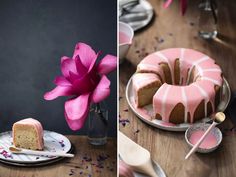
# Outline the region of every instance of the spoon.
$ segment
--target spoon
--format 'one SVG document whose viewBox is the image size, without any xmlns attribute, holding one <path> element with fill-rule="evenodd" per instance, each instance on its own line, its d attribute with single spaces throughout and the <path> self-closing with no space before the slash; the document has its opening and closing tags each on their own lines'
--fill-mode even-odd
<svg viewBox="0 0 236 177">
<path fill-rule="evenodd" d="M 196 144 L 194 145 L 190 151 L 185 157 L 185 159 L 188 159 L 191 155 L 192 154 L 194 153 L 206 137 L 211 130 L 218 124 L 223 122 L 225 119 L 225 114 L 223 112 L 219 112 L 215 114 L 215 120 L 214 118 L 213 122 L 206 131 Z"/>
<path fill-rule="evenodd" d="M 74 157 L 74 154 L 72 154 L 61 152 L 53 152 L 37 151 L 29 150 L 13 147 L 9 147 L 9 149 L 12 153 L 17 154 L 21 154 L 36 155 L 51 156 L 69 157 Z"/>
<path fill-rule="evenodd" d="M 134 142 L 126 136 L 123 133 L 119 132 L 119 153 L 123 161 L 132 168 L 136 171 L 139 172 L 143 173 L 152 177 L 158 177 L 153 167 L 151 158 L 150 157 L 150 152 Z"/>
</svg>

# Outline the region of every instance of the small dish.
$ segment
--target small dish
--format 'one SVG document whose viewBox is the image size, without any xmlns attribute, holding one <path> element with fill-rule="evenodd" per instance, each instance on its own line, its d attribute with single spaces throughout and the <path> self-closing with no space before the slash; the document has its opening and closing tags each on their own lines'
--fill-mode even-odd
<svg viewBox="0 0 236 177">
<path fill-rule="evenodd" d="M 134 37 L 134 32 L 130 25 L 127 24 L 122 22 L 119 22 L 119 63 L 122 63 L 132 43 L 133 35 Z M 121 38 L 126 38 L 123 40 L 121 40 Z"/>
<path fill-rule="evenodd" d="M 215 127 L 214 127 L 208 135 L 209 139 L 210 137 L 214 137 L 216 141 L 216 142 L 210 145 L 208 146 L 210 147 L 201 147 L 201 145 L 198 147 L 197 152 L 204 153 L 208 153 L 213 151 L 218 148 L 222 140 L 222 134 L 219 128 Z M 191 143 L 191 135 L 192 137 L 194 133 L 198 132 L 202 132 L 206 131 L 211 124 L 201 123 L 197 123 L 199 124 L 195 124 L 188 128 L 185 133 L 185 139 L 188 145 L 192 148 L 194 144 Z M 203 145 L 204 141 L 208 141 L 207 140 L 206 138 L 202 143 Z M 200 135 L 198 140 L 199 140 L 201 136 Z"/>
</svg>

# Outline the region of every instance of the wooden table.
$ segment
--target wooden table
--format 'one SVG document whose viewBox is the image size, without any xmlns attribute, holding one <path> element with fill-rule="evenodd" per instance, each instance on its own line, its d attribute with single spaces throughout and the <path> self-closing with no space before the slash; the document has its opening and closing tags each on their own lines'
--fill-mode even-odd
<svg viewBox="0 0 236 177">
<path fill-rule="evenodd" d="M 148 54 L 158 50 L 174 47 L 179 47 L 192 48 L 201 51 L 215 59 L 222 69 L 224 74 L 230 85 L 232 91 L 236 91 L 236 10 L 236 4 L 234 0 L 222 1 L 219 2 L 218 25 L 219 38 L 212 40 L 205 40 L 198 37 L 198 19 L 199 15 L 197 6 L 200 1 L 189 1 L 187 12 L 184 17 L 180 14 L 178 1 L 174 1 L 170 8 L 166 9 L 162 7 L 164 1 L 150 0 L 155 12 L 155 17 L 150 25 L 142 30 L 135 33 L 134 39 L 126 60 L 120 66 L 120 83 L 119 87 L 120 97 L 120 119 L 128 121 L 124 127 L 120 122 L 120 130 L 136 142 L 151 152 L 151 157 L 160 164 L 169 177 L 174 176 L 180 165 L 184 163 L 184 158 L 188 151 L 190 150 L 184 139 L 184 132 L 170 132 L 158 129 L 150 126 L 139 119 L 135 115 L 128 106 L 125 96 L 125 88 L 129 79 L 136 69 L 137 64 Z M 212 171 L 210 177 L 231 177 L 236 175 L 236 133 L 229 130 L 234 126 L 228 118 L 220 127 L 224 134 L 222 144 L 217 150 L 209 154 L 204 154 L 195 153 L 192 158 L 197 158 L 206 163 L 211 167 Z"/>
<path fill-rule="evenodd" d="M 75 176 L 88 177 L 107 177 L 116 176 L 117 170 L 117 153 L 116 149 L 117 145 L 116 142 L 116 138 L 109 138 L 107 144 L 103 146 L 98 147 L 90 145 L 87 140 L 87 137 L 83 136 L 67 136 L 75 147 L 75 157 L 70 159 L 65 159 L 54 164 L 49 165 L 41 167 L 32 167 L 28 168 L 24 167 L 17 167 L 0 164 L 0 177 L 71 177 Z"/>
</svg>

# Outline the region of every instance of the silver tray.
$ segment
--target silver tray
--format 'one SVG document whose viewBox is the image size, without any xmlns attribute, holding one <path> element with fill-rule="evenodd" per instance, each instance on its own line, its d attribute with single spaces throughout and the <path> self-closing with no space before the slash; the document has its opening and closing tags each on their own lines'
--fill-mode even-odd
<svg viewBox="0 0 236 177">
<path fill-rule="evenodd" d="M 126 14 L 119 17 L 119 20 L 123 22 L 127 23 L 131 26 L 134 31 L 136 31 L 145 27 L 146 26 L 150 23 L 152 19 L 154 14 L 152 5 L 147 1 L 145 0 L 140 0 L 139 3 L 140 1 L 139 5 L 135 6 L 134 8 L 130 10 L 130 12 Z"/>
<path fill-rule="evenodd" d="M 147 105 L 142 108 L 137 108 L 135 105 L 134 95 L 132 85 L 132 76 L 128 82 L 126 89 L 126 97 L 128 104 L 132 110 L 137 116 L 139 118 L 143 121 L 150 125 L 155 127 L 158 128 L 169 131 L 184 131 L 188 129 L 192 124 L 188 123 L 184 123 L 178 124 L 167 123 L 161 120 L 153 119 L 151 119 L 152 111 L 153 113 L 152 104 Z M 226 79 L 224 77 L 223 80 L 223 85 L 221 95 L 221 100 L 219 105 L 216 110 L 217 112 L 219 111 L 224 112 L 228 105 L 231 97 L 231 94 L 230 87 Z M 211 120 L 208 116 L 207 118 L 203 118 L 202 120 L 195 122 L 198 123 L 203 123 L 207 122 Z"/>
</svg>

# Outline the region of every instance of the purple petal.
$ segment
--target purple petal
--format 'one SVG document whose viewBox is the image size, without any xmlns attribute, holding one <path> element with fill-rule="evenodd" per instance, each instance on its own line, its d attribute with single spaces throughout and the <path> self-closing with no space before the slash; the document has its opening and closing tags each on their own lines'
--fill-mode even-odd
<svg viewBox="0 0 236 177">
<path fill-rule="evenodd" d="M 73 85 L 73 90 L 75 90 L 77 94 L 80 94 L 78 95 L 86 93 L 93 91 L 94 87 L 95 89 L 96 83 L 93 83 L 93 81 L 92 77 L 88 74 L 87 74 L 85 75 L 81 78 L 74 80 Z"/>
<path fill-rule="evenodd" d="M 112 55 L 106 55 L 100 62 L 98 65 L 97 71 L 102 75 L 105 74 L 107 74 L 116 69 L 117 65 L 117 57 L 116 57 Z"/>
<path fill-rule="evenodd" d="M 68 59 L 72 59 L 66 56 L 62 56 L 64 57 L 61 57 L 61 64 L 64 60 Z"/>
<path fill-rule="evenodd" d="M 54 81 L 55 84 L 59 86 L 71 86 L 71 84 L 65 77 L 61 76 L 57 76 Z"/>
<path fill-rule="evenodd" d="M 72 89 L 71 87 L 65 86 L 57 86 L 57 87 L 50 91 L 44 94 L 44 99 L 47 100 L 52 100 L 60 96 L 68 96 L 73 94 Z"/>
<path fill-rule="evenodd" d="M 85 121 L 88 115 L 90 103 L 89 98 L 90 94 L 83 94 L 85 95 L 80 95 L 79 97 L 70 100 L 65 103 L 65 115 L 67 122 L 69 126 L 72 130 L 78 130 L 83 127 Z"/>
<path fill-rule="evenodd" d="M 187 0 L 180 0 L 181 10 L 182 15 L 184 15 L 186 11 L 187 7 Z"/>
<path fill-rule="evenodd" d="M 97 54 L 95 52 L 89 45 L 82 43 L 78 43 L 75 48 L 74 54 L 73 55 L 73 59 L 75 59 L 78 54 L 80 58 L 82 63 L 87 69 L 87 70 L 91 70 L 91 67 L 92 69 L 95 63 L 97 58 Z"/>
<path fill-rule="evenodd" d="M 79 75 L 78 75 L 73 72 L 69 71 L 69 79 L 72 84 L 74 83 L 74 81 L 80 78 Z"/>
<path fill-rule="evenodd" d="M 170 7 L 169 6 L 172 2 L 172 0 L 168 0 L 164 3 L 163 7 L 166 8 Z"/>
<path fill-rule="evenodd" d="M 80 55 L 76 56 L 75 60 L 77 72 L 79 76 L 81 76 L 85 75 L 88 71 L 88 69 L 83 65 L 79 56 Z"/>
<path fill-rule="evenodd" d="M 103 100 L 107 97 L 109 96 L 110 92 L 110 82 L 106 76 L 104 75 L 103 75 L 100 81 L 97 86 L 93 92 L 92 97 L 92 101 L 95 103 L 97 103 Z"/>
<path fill-rule="evenodd" d="M 69 73 L 70 71 L 76 73 L 77 75 L 76 63 L 75 65 L 75 60 L 71 59 L 66 59 L 62 61 L 61 66 L 61 70 L 63 75 L 67 78 L 70 76 Z"/>
</svg>

